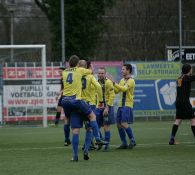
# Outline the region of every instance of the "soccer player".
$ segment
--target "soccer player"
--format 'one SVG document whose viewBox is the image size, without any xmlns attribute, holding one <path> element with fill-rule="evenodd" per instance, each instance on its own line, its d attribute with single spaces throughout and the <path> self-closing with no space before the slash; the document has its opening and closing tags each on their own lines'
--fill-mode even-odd
<svg viewBox="0 0 195 175">
<path fill-rule="evenodd" d="M 62 108 L 62 104 L 61 103 L 62 97 L 61 96 L 63 92 L 63 87 L 62 72 L 66 69 L 64 68 L 66 67 L 62 66 L 60 67 L 59 68 L 59 73 L 61 77 L 60 82 L 61 86 L 60 90 L 57 94 L 56 99 L 58 102 L 56 110 L 56 114 L 54 124 L 54 126 L 58 126 L 61 114 Z"/>
<path fill-rule="evenodd" d="M 65 68 L 66 67 L 62 66 L 60 67 L 59 68 L 59 73 L 61 77 L 60 81 L 61 83 L 61 87 L 59 92 L 57 93 L 56 100 L 58 100 L 57 110 L 56 114 L 55 121 L 54 125 L 57 126 L 58 126 L 61 115 L 61 112 L 63 108 L 62 105 L 62 101 L 63 87 L 64 87 L 63 83 L 62 74 L 65 69 Z M 64 133 L 65 137 L 64 146 L 67 146 L 71 144 L 70 137 L 69 139 L 70 135 L 70 127 L 69 120 L 65 115 L 64 122 Z"/>
<path fill-rule="evenodd" d="M 125 149 L 129 148 L 132 149 L 136 144 L 132 129 L 130 128 L 129 124 L 132 123 L 133 123 L 133 114 L 134 94 L 135 83 L 134 79 L 131 77 L 132 69 L 132 65 L 130 64 L 124 64 L 122 68 L 122 74 L 123 78 L 120 80 L 119 84 L 113 82 L 115 90 L 115 93 L 117 93 L 121 92 L 121 94 L 119 106 L 117 113 L 117 126 L 120 138 L 122 142 L 122 144 L 117 148 L 120 149 Z M 130 141 L 130 142 L 129 146 L 126 139 L 126 133 Z"/>
<path fill-rule="evenodd" d="M 82 99 L 90 105 L 93 112 L 96 113 L 96 99 L 97 101 L 96 93 L 97 93 L 99 101 L 102 102 L 103 100 L 102 94 L 102 90 L 100 85 L 96 79 L 95 79 L 94 75 L 90 74 L 82 77 Z M 88 156 L 88 152 L 92 141 L 93 136 L 91 128 L 89 121 L 86 121 L 86 132 L 84 148 L 84 159 Z M 88 69 L 92 67 L 91 63 L 84 60 L 80 60 L 79 63 L 79 67 L 88 68 Z"/>
<path fill-rule="evenodd" d="M 115 123 L 114 112 L 114 106 L 113 108 L 115 94 L 114 91 L 114 87 L 112 81 L 106 78 L 106 69 L 103 67 L 102 67 L 98 69 L 98 81 L 100 84 L 102 88 L 103 100 L 104 107 L 102 108 L 97 108 L 96 112 L 97 120 L 99 127 L 104 127 L 104 132 L 105 136 L 104 137 L 105 141 L 110 142 L 111 134 L 110 129 L 110 125 Z M 109 144 L 108 144 L 104 146 L 104 151 L 108 151 L 109 149 Z M 101 149 L 101 147 L 98 148 Z"/>
<path fill-rule="evenodd" d="M 95 138 L 98 145 L 106 144 L 107 142 L 104 141 L 100 139 L 98 126 L 96 120 L 96 116 L 87 103 L 82 100 L 81 99 L 81 95 L 82 85 L 81 80 L 83 76 L 87 75 L 92 73 L 92 71 L 84 68 L 78 67 L 77 66 L 79 62 L 79 58 L 75 55 L 72 55 L 69 60 L 69 64 L 70 68 L 63 71 L 63 75 L 64 89 L 63 94 L 62 103 L 66 117 L 70 117 L 71 112 L 80 111 L 84 116 L 88 116 L 93 132 L 93 134 Z M 78 142 L 78 132 L 73 132 L 72 141 L 73 147 L 74 149 L 74 144 Z M 73 157 L 73 160 L 77 160 L 79 158 L 77 157 Z"/>
<path fill-rule="evenodd" d="M 191 85 L 192 81 L 195 81 L 195 75 L 192 75 L 192 68 L 190 64 L 184 64 L 182 67 L 182 72 L 181 76 L 177 79 L 177 85 L 176 104 L 176 118 L 175 122 L 172 127 L 172 130 L 169 142 L 170 145 L 176 145 L 175 138 L 178 128 L 183 120 L 187 119 L 191 120 L 191 128 L 195 139 L 195 112 L 191 105 L 190 100 Z"/>
</svg>

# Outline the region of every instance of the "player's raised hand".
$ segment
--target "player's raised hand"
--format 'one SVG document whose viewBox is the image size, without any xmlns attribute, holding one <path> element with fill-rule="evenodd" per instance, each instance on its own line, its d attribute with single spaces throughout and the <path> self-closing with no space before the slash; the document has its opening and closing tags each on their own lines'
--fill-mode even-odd
<svg viewBox="0 0 195 175">
<path fill-rule="evenodd" d="M 106 76 L 106 78 L 110 79 L 113 83 L 114 81 L 114 79 L 112 75 L 107 73 Z"/>
<path fill-rule="evenodd" d="M 103 116 L 107 116 L 108 114 L 109 109 L 108 106 L 106 106 L 103 112 Z"/>
</svg>

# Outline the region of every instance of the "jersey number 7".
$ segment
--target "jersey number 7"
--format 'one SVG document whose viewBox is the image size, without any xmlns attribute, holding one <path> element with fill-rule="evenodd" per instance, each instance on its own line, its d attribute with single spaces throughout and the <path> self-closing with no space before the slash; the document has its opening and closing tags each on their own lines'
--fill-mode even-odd
<svg viewBox="0 0 195 175">
<path fill-rule="evenodd" d="M 87 82 L 86 78 L 82 78 L 82 89 L 86 89 L 86 80 Z"/>
</svg>

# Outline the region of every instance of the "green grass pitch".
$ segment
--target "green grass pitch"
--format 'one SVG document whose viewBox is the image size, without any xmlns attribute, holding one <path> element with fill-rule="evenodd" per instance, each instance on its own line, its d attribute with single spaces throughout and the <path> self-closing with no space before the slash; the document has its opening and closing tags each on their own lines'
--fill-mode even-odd
<svg viewBox="0 0 195 175">
<path fill-rule="evenodd" d="M 90 152 L 90 160 L 84 162 L 81 148 L 84 137 L 84 128 L 80 135 L 79 162 L 70 162 L 72 154 L 71 146 L 67 147 L 63 147 L 63 126 L 61 125 L 57 128 L 8 128 L 10 127 L 0 128 L 0 175 L 99 175 L 103 174 L 108 175 L 191 175 L 195 175 L 195 146 L 189 122 L 183 122 L 178 131 L 176 139 L 181 144 L 172 146 L 168 145 L 168 141 L 171 128 L 173 122 L 150 122 L 152 121 L 142 122 L 138 121 L 132 126 L 137 142 L 137 146 L 132 150 L 116 150 L 116 146 L 120 144 L 116 127 L 112 126 L 112 133 L 111 148 L 110 152 L 94 151 Z"/>
</svg>

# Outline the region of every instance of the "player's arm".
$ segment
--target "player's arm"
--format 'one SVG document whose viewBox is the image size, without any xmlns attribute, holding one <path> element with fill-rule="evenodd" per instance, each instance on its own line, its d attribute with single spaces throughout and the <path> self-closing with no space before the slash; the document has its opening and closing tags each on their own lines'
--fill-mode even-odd
<svg viewBox="0 0 195 175">
<path fill-rule="evenodd" d="M 114 83 L 114 87 L 116 87 L 119 91 L 126 92 L 127 90 L 133 88 L 131 87 L 135 87 L 135 81 L 133 79 L 129 79 L 125 85 L 123 86 L 120 84 Z"/>
<path fill-rule="evenodd" d="M 98 95 L 98 98 L 101 103 L 103 100 L 102 90 L 101 86 L 95 78 L 93 75 L 91 83 L 92 83 L 92 84 L 95 88 Z"/>
<path fill-rule="evenodd" d="M 60 83 L 61 85 L 61 89 L 59 90 L 63 92 L 64 87 L 63 78 L 64 77 L 61 77 Z"/>
<path fill-rule="evenodd" d="M 114 93 L 117 94 L 120 92 L 114 85 Z"/>
<path fill-rule="evenodd" d="M 92 70 L 83 68 L 82 67 L 78 67 L 77 69 L 79 73 L 83 76 L 87 75 L 92 74 Z"/>
<path fill-rule="evenodd" d="M 63 81 L 63 77 L 61 77 L 61 82 L 60 80 L 61 86 L 60 91 L 56 93 L 57 97 L 56 95 L 56 100 L 60 99 L 60 98 L 63 93 L 64 86 Z"/>
<path fill-rule="evenodd" d="M 63 94 L 63 90 L 61 90 L 55 94 L 57 95 L 55 99 L 58 100 L 59 100 L 62 94 Z"/>
<path fill-rule="evenodd" d="M 109 98 L 107 104 L 107 105 L 112 106 L 113 106 L 114 102 L 115 95 L 114 88 L 112 81 L 108 81 L 107 87 L 108 95 L 109 93 Z"/>
<path fill-rule="evenodd" d="M 110 74 L 107 78 L 112 82 L 114 89 L 114 93 L 117 94 L 121 91 L 118 89 L 116 89 L 118 88 L 114 86 L 115 84 L 115 83 L 112 76 Z M 121 82 L 121 81 L 120 80 L 120 82 Z M 119 82 L 119 84 L 120 84 L 120 83 Z"/>
<path fill-rule="evenodd" d="M 108 80 L 107 79 L 107 83 L 106 90 L 107 92 L 105 93 L 109 94 L 107 103 L 105 108 L 103 112 L 103 116 L 107 116 L 109 112 L 109 106 L 113 106 L 114 102 L 115 93 L 114 92 L 114 87 L 112 81 Z"/>
</svg>

